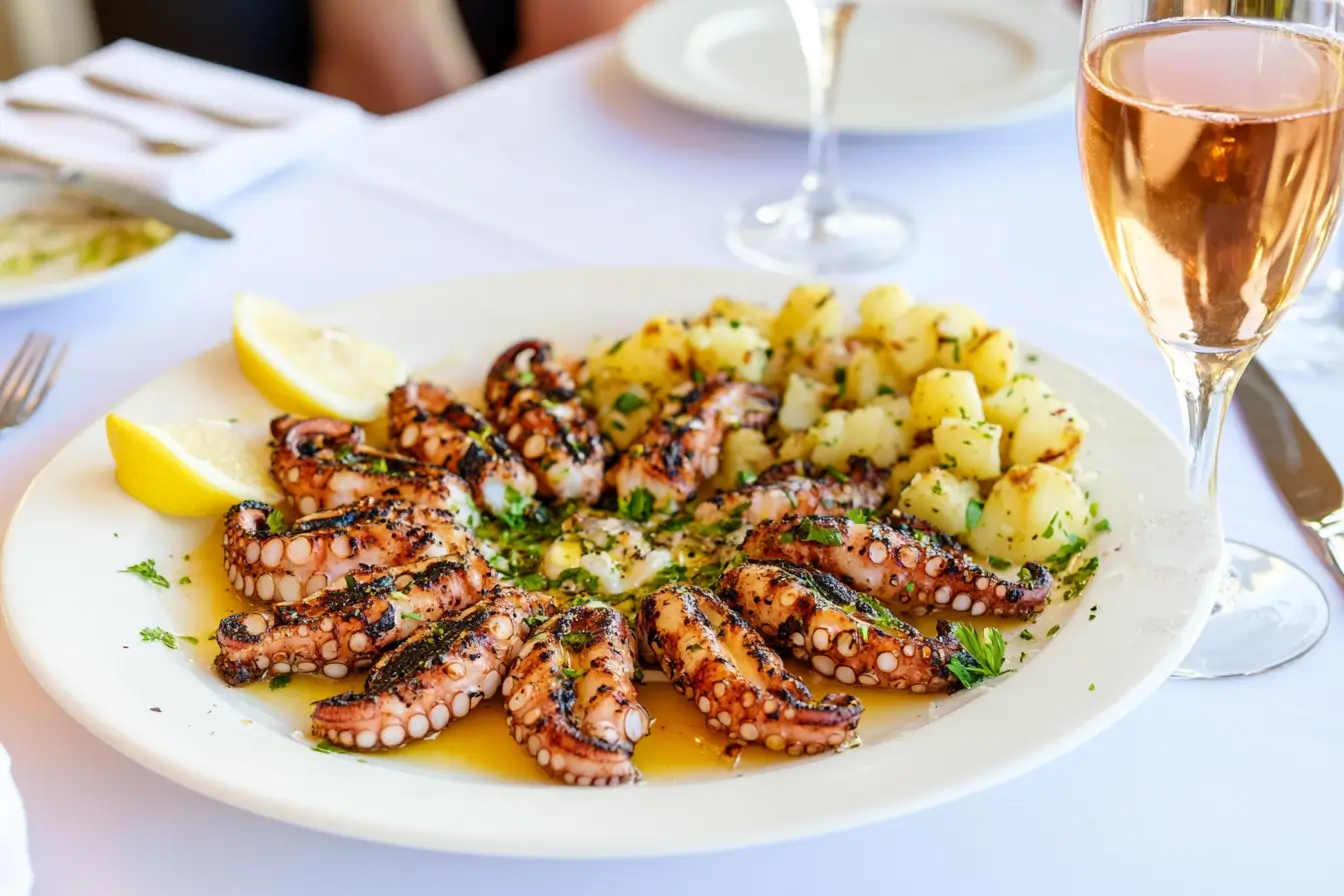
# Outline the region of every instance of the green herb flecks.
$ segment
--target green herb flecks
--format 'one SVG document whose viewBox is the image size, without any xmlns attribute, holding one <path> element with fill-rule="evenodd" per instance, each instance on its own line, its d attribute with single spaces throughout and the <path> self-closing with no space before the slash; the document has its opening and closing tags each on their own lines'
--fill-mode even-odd
<svg viewBox="0 0 1344 896">
<path fill-rule="evenodd" d="M 633 490 L 629 496 L 621 499 L 618 506 L 619 513 L 626 518 L 636 522 L 646 522 L 652 515 L 655 503 L 652 493 L 646 488 L 640 487 Z"/>
<path fill-rule="evenodd" d="M 744 469 L 738 471 L 737 480 L 739 487 L 746 487 L 756 482 L 759 476 L 753 471 Z"/>
<path fill-rule="evenodd" d="M 840 532 L 820 524 L 810 519 L 804 519 L 798 526 L 796 530 L 798 534 L 803 540 L 827 546 L 840 546 L 843 542 Z"/>
<path fill-rule="evenodd" d="M 572 681 L 580 678 L 584 673 L 578 669 L 570 667 L 565 667 L 561 669 L 562 676 Z"/>
<path fill-rule="evenodd" d="M 139 634 L 143 642 L 153 642 L 157 641 L 170 649 L 177 649 L 177 638 L 171 633 L 157 627 L 147 627 L 140 630 Z"/>
<path fill-rule="evenodd" d="M 571 631 L 563 635 L 560 640 L 566 646 L 581 649 L 588 647 L 593 642 L 593 636 L 591 632 L 581 631 Z"/>
<path fill-rule="evenodd" d="M 614 401 L 614 406 L 617 411 L 623 414 L 628 414 L 647 406 L 647 401 L 643 398 L 636 394 L 631 392 L 624 392 Z"/>
<path fill-rule="evenodd" d="M 178 583 L 180 586 L 191 585 L 191 577 L 184 575 L 179 578 Z"/>
<path fill-rule="evenodd" d="M 270 680 L 269 685 L 270 690 L 277 690 L 285 688 L 291 683 L 292 677 L 290 674 L 284 674 L 275 677 Z"/>
<path fill-rule="evenodd" d="M 1011 562 L 995 556 L 991 556 L 987 558 L 989 564 L 994 570 L 1002 571 L 1011 567 Z"/>
<path fill-rule="evenodd" d="M 313 746 L 311 750 L 321 753 L 342 754 L 350 752 L 342 747 L 332 743 L 324 738 Z"/>
<path fill-rule="evenodd" d="M 965 513 L 965 521 L 967 529 L 973 529 L 980 523 L 983 513 L 983 502 L 978 500 L 971 500 L 967 505 Z"/>
<path fill-rule="evenodd" d="M 165 589 L 170 587 L 169 581 L 157 571 L 155 561 L 151 558 L 121 570 L 119 572 L 133 574 L 151 584 Z"/>
<path fill-rule="evenodd" d="M 1001 632 L 990 626 L 977 633 L 974 627 L 962 622 L 952 624 L 952 631 L 972 661 L 969 665 L 956 655 L 948 664 L 948 668 L 967 689 L 983 681 L 1003 674 L 1003 666 L 1006 644 Z"/>
<path fill-rule="evenodd" d="M 283 514 L 279 509 L 273 509 L 268 515 L 266 519 L 267 528 L 271 534 L 279 534 L 285 531 L 287 527 Z"/>
</svg>

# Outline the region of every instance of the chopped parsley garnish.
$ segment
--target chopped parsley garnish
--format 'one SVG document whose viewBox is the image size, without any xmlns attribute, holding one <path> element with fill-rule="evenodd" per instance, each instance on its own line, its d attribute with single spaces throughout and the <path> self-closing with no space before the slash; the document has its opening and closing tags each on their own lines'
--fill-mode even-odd
<svg viewBox="0 0 1344 896">
<path fill-rule="evenodd" d="M 544 616 L 528 616 L 524 621 L 529 629 L 534 629 L 545 622 L 548 617 Z"/>
<path fill-rule="evenodd" d="M 179 635 L 178 639 L 189 643 L 195 645 L 199 644 L 199 639 L 193 636 L 185 635 Z"/>
<path fill-rule="evenodd" d="M 625 338 L 618 340 L 610 346 L 606 353 L 608 356 L 615 355 L 620 350 L 627 340 Z"/>
<path fill-rule="evenodd" d="M 864 508 L 856 507 L 848 510 L 846 516 L 849 520 L 857 524 L 865 524 L 874 516 L 874 511 Z"/>
<path fill-rule="evenodd" d="M 285 688 L 290 684 L 292 677 L 290 674 L 284 674 L 275 677 L 270 680 L 269 685 L 270 690 L 277 690 Z"/>
<path fill-rule="evenodd" d="M 989 565 L 994 569 L 1000 571 L 1008 569 L 1012 565 L 1011 562 L 995 556 L 989 556 L 988 561 Z"/>
<path fill-rule="evenodd" d="M 157 627 L 147 627 L 140 630 L 139 634 L 143 642 L 152 642 L 156 641 L 171 649 L 177 649 L 177 639 L 173 634 Z"/>
<path fill-rule="evenodd" d="M 508 574 L 512 571 L 512 567 L 508 559 L 500 554 L 496 554 L 487 561 L 491 567 L 502 573 Z"/>
<path fill-rule="evenodd" d="M 119 572 L 133 574 L 153 585 L 164 588 L 170 587 L 169 581 L 157 571 L 155 561 L 151 558 L 123 569 Z"/>
<path fill-rule="evenodd" d="M 180 586 L 191 585 L 191 577 L 184 575 L 179 578 L 178 583 Z"/>
<path fill-rule="evenodd" d="M 353 574 L 347 573 L 344 578 L 345 584 L 347 590 L 354 590 L 357 588 L 358 584 Z"/>
<path fill-rule="evenodd" d="M 826 465 L 825 472 L 841 483 L 847 483 L 851 480 L 847 474 L 834 465 Z"/>
<path fill-rule="evenodd" d="M 1053 537 L 1054 533 L 1054 527 L 1059 515 L 1057 511 L 1051 518 L 1042 532 L 1041 537 L 1048 539 Z"/>
<path fill-rule="evenodd" d="M 860 641 L 867 642 L 870 626 L 865 622 L 860 621 L 857 626 L 857 629 Z"/>
<path fill-rule="evenodd" d="M 909 594 L 913 594 L 916 589 L 915 583 L 912 580 L 905 585 L 905 591 Z"/>
<path fill-rule="evenodd" d="M 583 672 L 578 669 L 570 667 L 565 667 L 561 669 L 562 676 L 572 681 L 577 679 L 583 675 Z"/>
<path fill-rule="evenodd" d="M 1025 357 L 1028 362 L 1035 363 L 1039 361 L 1039 356 L 1035 353 L 1028 353 Z"/>
<path fill-rule="evenodd" d="M 1045 563 L 1055 571 L 1060 572 L 1067 567 L 1073 557 L 1085 549 L 1088 544 L 1087 540 L 1060 529 L 1068 541 L 1046 559 Z"/>
<path fill-rule="evenodd" d="M 468 437 L 484 450 L 490 450 L 490 446 L 487 441 L 494 433 L 493 427 L 487 423 L 481 430 L 467 432 Z"/>
<path fill-rule="evenodd" d="M 1099 568 L 1099 557 L 1093 556 L 1071 573 L 1062 577 L 1061 582 L 1065 587 L 1064 600 L 1071 600 L 1080 595 L 1087 586 Z"/>
<path fill-rule="evenodd" d="M 422 613 L 416 612 L 405 612 L 401 614 L 401 618 L 405 619 L 409 619 L 417 621 L 423 621 L 424 617 Z"/>
<path fill-rule="evenodd" d="M 1092 531 L 1097 534 L 1110 531 L 1112 529 L 1108 519 L 1103 518 L 1095 523 Z"/>
<path fill-rule="evenodd" d="M 624 392 L 615 401 L 614 406 L 617 411 L 623 414 L 628 414 L 646 406 L 648 402 L 638 395 L 631 392 Z"/>
<path fill-rule="evenodd" d="M 1028 630 L 1023 630 L 1020 634 L 1020 638 L 1023 640 L 1030 641 L 1035 639 L 1035 636 Z"/>
<path fill-rule="evenodd" d="M 520 385 L 529 386 L 535 382 L 535 375 L 531 369 L 520 370 L 517 376 L 517 381 Z"/>
<path fill-rule="evenodd" d="M 973 662 L 969 665 L 963 662 L 959 656 L 955 656 L 948 662 L 948 668 L 967 689 L 983 681 L 1003 674 L 1003 665 L 1006 646 L 1003 636 L 996 628 L 988 627 L 978 634 L 972 626 L 962 622 L 952 624 L 952 631 Z"/>
<path fill-rule="evenodd" d="M 785 544 L 793 543 L 796 539 L 796 536 L 793 530 L 787 530 L 779 534 L 778 539 L 778 543 Z"/>
<path fill-rule="evenodd" d="M 660 587 L 667 584 L 685 580 L 688 570 L 683 564 L 670 563 L 657 571 L 650 580 L 650 585 L 654 587 Z"/>
<path fill-rule="evenodd" d="M 840 546 L 843 542 L 841 535 L 838 531 L 818 524 L 810 519 L 804 519 L 796 529 L 803 540 L 827 546 Z"/>
<path fill-rule="evenodd" d="M 505 498 L 503 510 L 499 515 L 500 521 L 509 528 L 515 530 L 523 529 L 527 524 L 527 515 L 533 501 L 511 485 L 505 487 Z"/>
<path fill-rule="evenodd" d="M 697 384 L 703 384 L 705 381 L 704 373 L 697 368 L 691 370 L 691 379 Z"/>
<path fill-rule="evenodd" d="M 573 631 L 565 633 L 561 638 L 561 643 L 567 646 L 580 649 L 588 647 L 592 643 L 593 637 L 592 633 L 584 631 Z"/>
<path fill-rule="evenodd" d="M 597 576 L 581 568 L 576 567 L 562 571 L 556 579 L 556 583 L 575 582 L 586 592 L 597 592 L 600 588 L 600 581 Z"/>
<path fill-rule="evenodd" d="M 980 523 L 983 513 L 983 502 L 978 500 L 971 500 L 967 505 L 965 516 L 965 521 L 967 529 L 973 529 Z"/>
<path fill-rule="evenodd" d="M 375 457 L 370 463 L 369 467 L 372 472 L 376 474 L 384 474 L 388 473 L 388 464 L 386 459 L 382 457 Z"/>
<path fill-rule="evenodd" d="M 743 487 L 748 486 L 756 482 L 758 478 L 758 474 L 750 470 L 744 469 L 738 471 L 737 478 L 738 486 Z"/>
<path fill-rule="evenodd" d="M 515 584 L 524 589 L 530 591 L 538 591 L 543 590 L 549 587 L 550 583 L 546 576 L 539 573 L 534 572 L 515 579 Z"/>
<path fill-rule="evenodd" d="M 942 495 L 944 492 L 940 482 L 935 481 L 931 490 L 933 495 Z"/>
<path fill-rule="evenodd" d="M 618 509 L 621 515 L 635 522 L 646 522 L 652 514 L 654 507 L 654 497 L 648 489 L 639 486 L 627 497 L 620 500 Z"/>
<path fill-rule="evenodd" d="M 1095 691 L 1096 688 L 1095 683 L 1090 683 L 1088 687 L 1089 692 L 1090 691 Z"/>
<path fill-rule="evenodd" d="M 355 450 L 353 446 L 349 444 L 342 444 L 337 448 L 335 453 L 337 462 L 348 464 L 354 458 Z"/>
<path fill-rule="evenodd" d="M 1060 625 L 1056 624 L 1046 632 L 1047 637 L 1052 637 L 1057 634 L 1060 629 Z"/>
<path fill-rule="evenodd" d="M 348 753 L 349 751 L 325 739 L 323 739 L 313 746 L 311 750 L 321 753 Z"/>
<path fill-rule="evenodd" d="M 845 398 L 847 383 L 847 369 L 844 367 L 837 367 L 834 371 L 834 380 L 837 386 L 837 398 Z"/>
<path fill-rule="evenodd" d="M 644 680 L 644 669 L 640 666 L 636 665 L 632 673 L 632 680 L 637 684 L 642 684 Z"/>
<path fill-rule="evenodd" d="M 273 534 L 284 532 L 287 528 L 283 514 L 277 509 L 273 509 L 268 515 L 266 519 L 266 524 L 269 531 Z"/>
<path fill-rule="evenodd" d="M 686 646 L 686 653 L 693 653 L 698 652 L 704 649 L 702 645 L 698 643 L 694 643 Z"/>
</svg>

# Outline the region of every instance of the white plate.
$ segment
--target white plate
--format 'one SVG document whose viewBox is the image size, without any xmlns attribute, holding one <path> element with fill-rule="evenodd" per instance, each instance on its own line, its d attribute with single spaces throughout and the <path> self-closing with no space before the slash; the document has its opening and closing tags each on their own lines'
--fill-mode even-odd
<svg viewBox="0 0 1344 896">
<path fill-rule="evenodd" d="M 1078 55 L 1079 25 L 1077 15 L 1053 0 L 864 0 L 850 28 L 842 60 L 835 124 L 839 130 L 852 133 L 887 134 L 959 131 L 1020 121 L 1064 107 L 1072 102 Z M 638 79 L 665 98 L 705 113 L 759 125 L 806 130 L 809 124 L 806 74 L 797 35 L 784 0 L 657 0 L 632 17 L 623 28 L 620 47 L 626 64 Z"/>
<path fill-rule="evenodd" d="M 1159 686 L 1188 650 L 1211 607 L 1222 541 L 1219 525 L 1185 497 L 1183 453 L 1152 419 L 1108 387 L 1066 364 L 1043 355 L 1034 368 L 1089 417 L 1094 428 L 1081 463 L 1097 475 L 1088 485 L 1115 530 L 1099 542 L 1101 571 L 1082 601 L 1052 604 L 1034 642 L 1013 640 L 1012 648 L 1038 651 L 1019 670 L 987 686 L 937 701 L 935 710 L 903 725 L 860 729 L 865 745 L 838 755 L 794 760 L 742 775 L 602 789 L 508 783 L 476 773 L 430 769 L 389 758 L 321 754 L 291 735 L 295 721 L 277 716 L 260 691 L 229 690 L 189 654 L 138 640 L 142 626 L 176 627 L 176 603 L 192 596 L 186 588 L 163 591 L 115 570 L 152 556 L 174 580 L 176 560 L 204 540 L 216 521 L 164 519 L 124 495 L 116 487 L 100 421 L 69 444 L 30 487 L 9 530 L 0 565 L 8 632 L 34 676 L 65 710 L 113 747 L 165 776 L 219 800 L 294 823 L 374 840 L 453 851 L 538 856 L 628 856 L 724 849 L 829 831 L 910 812 L 962 796 L 1025 772 L 1102 731 Z M 398 347 L 413 366 L 430 365 L 452 354 L 457 379 L 477 382 L 494 354 L 515 339 L 542 334 L 577 349 L 593 336 L 626 334 L 654 313 L 696 313 L 721 293 L 777 305 L 790 281 L 749 271 L 616 270 L 543 272 L 463 281 L 369 297 L 324 309 L 318 317 Z M 223 344 L 144 387 L 116 410 L 140 421 L 165 422 L 198 416 L 264 421 L 271 412 L 237 372 L 231 347 Z M 1055 638 L 1043 636 L 1052 623 L 1062 626 Z"/>
<path fill-rule="evenodd" d="M 84 272 L 73 272 L 53 266 L 39 270 L 30 276 L 20 277 L 0 277 L 0 309 L 40 303 L 102 286 L 140 270 L 152 262 L 159 261 L 178 240 L 176 235 L 163 243 L 141 254 L 106 268 Z M 22 208 L 48 200 L 56 195 L 55 187 L 38 182 L 11 178 L 0 178 L 0 218 L 6 217 Z"/>
</svg>

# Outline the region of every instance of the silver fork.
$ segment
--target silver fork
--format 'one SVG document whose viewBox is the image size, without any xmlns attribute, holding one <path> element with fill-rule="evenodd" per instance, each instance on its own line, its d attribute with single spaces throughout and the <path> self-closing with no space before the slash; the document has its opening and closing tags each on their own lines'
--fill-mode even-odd
<svg viewBox="0 0 1344 896">
<path fill-rule="evenodd" d="M 0 432 L 20 425 L 30 418 L 44 400 L 60 372 L 68 347 L 68 343 L 61 344 L 58 350 L 54 338 L 48 335 L 29 332 L 18 352 L 0 377 Z M 49 364 L 54 352 L 54 360 Z"/>
</svg>

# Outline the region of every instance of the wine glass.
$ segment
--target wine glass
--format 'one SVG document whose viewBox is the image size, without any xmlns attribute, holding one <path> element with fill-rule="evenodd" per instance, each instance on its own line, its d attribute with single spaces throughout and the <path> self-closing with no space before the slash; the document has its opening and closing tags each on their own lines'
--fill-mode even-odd
<svg viewBox="0 0 1344 896">
<path fill-rule="evenodd" d="M 839 67 L 845 36 L 859 6 L 854 0 L 785 0 L 799 35 L 807 70 L 811 126 L 808 148 L 808 168 L 798 189 L 788 196 L 770 198 L 729 213 L 726 228 L 726 243 L 739 257 L 761 267 L 793 274 L 838 274 L 868 271 L 886 267 L 903 255 L 912 243 L 913 227 L 906 215 L 876 200 L 848 194 L 838 183 L 837 165 L 838 145 L 832 122 Z"/>
<path fill-rule="evenodd" d="M 1077 121 L 1083 175 L 1095 221 L 1113 266 L 1174 374 L 1190 442 L 1189 488 L 1215 503 L 1217 446 L 1233 389 L 1249 360 L 1307 282 L 1330 239 L 1338 217 L 1344 144 L 1344 57 L 1339 0 L 1086 0 Z M 1290 661 L 1315 646 L 1329 622 L 1325 595 L 1305 573 L 1256 548 L 1230 542 L 1226 553 L 1229 576 L 1198 642 L 1175 675 L 1210 678 L 1258 673 Z"/>
<path fill-rule="evenodd" d="M 1344 373 L 1344 239 L 1337 239 L 1330 253 L 1327 270 L 1320 270 L 1303 291 L 1299 300 L 1290 310 L 1261 355 L 1274 369 L 1321 376 L 1338 376 Z"/>
</svg>

